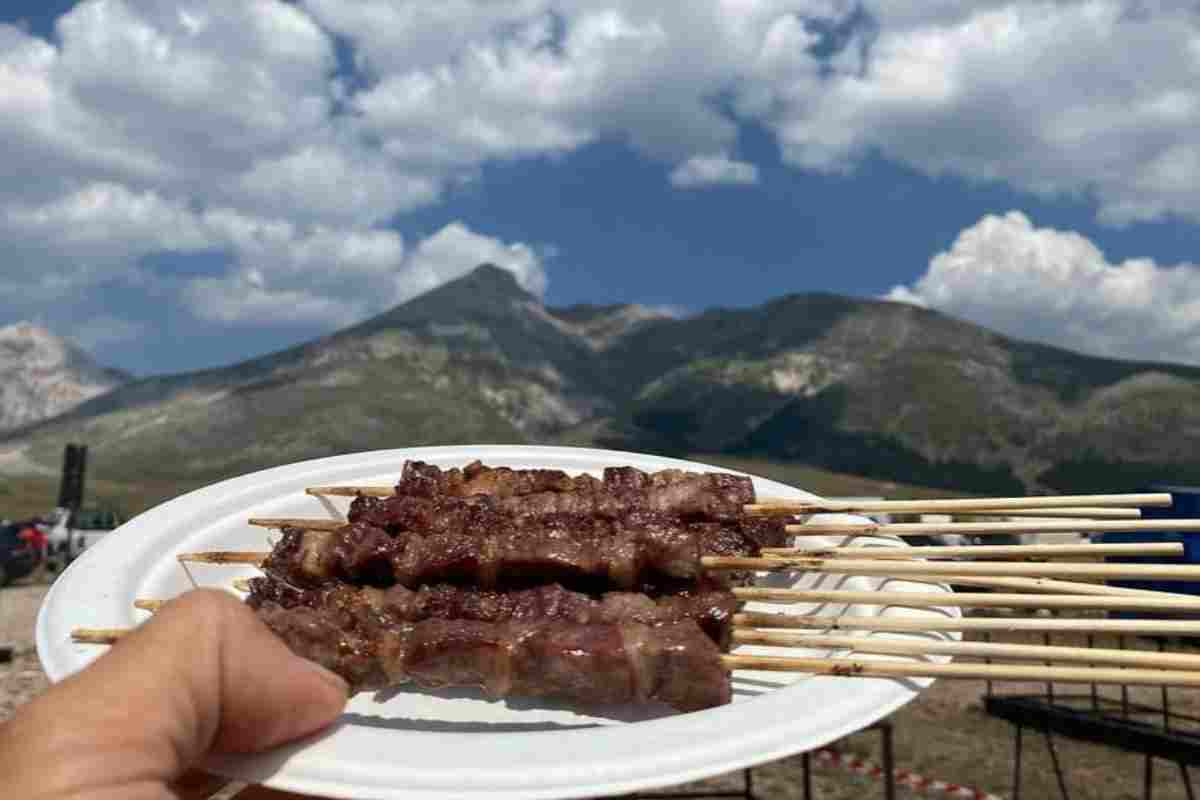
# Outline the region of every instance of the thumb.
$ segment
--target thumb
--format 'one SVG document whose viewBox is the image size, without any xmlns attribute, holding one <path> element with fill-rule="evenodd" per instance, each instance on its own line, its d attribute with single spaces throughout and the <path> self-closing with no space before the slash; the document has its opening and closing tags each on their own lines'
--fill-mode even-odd
<svg viewBox="0 0 1200 800">
<path fill-rule="evenodd" d="M 344 680 L 314 663 L 298 657 L 243 604 L 225 592 L 198 589 L 165 605 L 152 620 L 114 648 L 109 656 L 123 673 L 155 671 L 146 681 L 160 695 L 156 699 L 163 712 L 156 721 L 171 738 L 184 766 L 192 765 L 208 752 L 250 752 L 264 750 L 314 732 L 332 722 L 345 706 L 348 690 Z M 160 685 L 170 675 L 172 686 Z"/>
<path fill-rule="evenodd" d="M 50 690 L 32 704 L 36 716 L 71 727 L 67 738 L 91 742 L 110 757 L 106 764 L 109 779 L 170 781 L 201 761 L 208 752 L 248 752 L 264 750 L 314 732 L 329 724 L 341 713 L 347 699 L 347 684 L 334 674 L 293 654 L 246 606 L 225 592 L 197 589 L 167 603 L 152 619 L 126 636 L 88 668 Z"/>
</svg>

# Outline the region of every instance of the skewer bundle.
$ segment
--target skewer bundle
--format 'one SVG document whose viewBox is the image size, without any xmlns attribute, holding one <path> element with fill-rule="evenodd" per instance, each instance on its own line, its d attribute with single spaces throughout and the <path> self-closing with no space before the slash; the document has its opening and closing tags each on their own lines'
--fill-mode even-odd
<svg viewBox="0 0 1200 800">
<path fill-rule="evenodd" d="M 1181 544 L 1038 545 L 913 548 L 855 546 L 854 537 L 929 533 L 913 525 L 829 523 L 816 516 L 828 513 L 947 511 L 966 515 L 1037 515 L 1026 520 L 938 524 L 936 532 L 991 533 L 1073 530 L 1199 530 L 1200 521 L 1139 520 L 1138 506 L 1170 504 L 1170 494 L 886 502 L 863 504 L 793 502 L 755 498 L 750 480 L 733 475 L 610 468 L 602 479 L 547 470 L 514 470 L 474 465 L 449 471 L 410 461 L 396 487 L 311 487 L 309 495 L 353 497 L 347 520 L 254 518 L 252 524 L 284 531 L 271 551 L 184 553 L 181 563 L 255 564 L 266 576 L 240 585 L 259 614 L 294 650 L 339 672 L 360 690 L 411 681 L 424 685 L 478 685 L 492 696 L 557 693 L 584 702 L 663 701 L 683 711 L 729 702 L 729 671 L 747 669 L 863 677 L 921 677 L 1200 686 L 1200 655 L 839 635 L 839 632 L 960 632 L 976 630 L 1059 630 L 1200 635 L 1200 621 L 1177 619 L 862 617 L 750 612 L 736 607 L 745 602 L 960 608 L 1096 609 L 1182 614 L 1200 612 L 1200 598 L 1082 582 L 1115 578 L 1199 579 L 1200 569 L 1191 565 L 1097 563 L 1097 556 L 1181 556 Z M 1009 590 L 1004 592 L 860 592 L 835 589 L 782 589 L 742 584 L 748 574 L 785 571 L 905 578 Z M 729 651 L 741 645 L 828 649 L 845 655 L 830 658 L 748 655 Z M 805 535 L 846 535 L 845 546 L 803 549 Z M 984 658 L 1037 664 L 932 663 L 930 657 Z M 79 630 L 76 641 L 112 642 L 122 632 Z M 909 657 L 906 661 L 855 658 L 853 654 Z M 153 611 L 161 600 L 146 599 L 138 607 Z M 1048 662 L 1090 666 L 1044 666 Z"/>
</svg>

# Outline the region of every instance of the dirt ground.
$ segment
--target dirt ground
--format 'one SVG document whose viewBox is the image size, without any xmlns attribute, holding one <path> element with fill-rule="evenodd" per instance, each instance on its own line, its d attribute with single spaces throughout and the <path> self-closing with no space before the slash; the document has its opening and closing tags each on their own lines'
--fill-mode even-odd
<svg viewBox="0 0 1200 800">
<path fill-rule="evenodd" d="M 984 684 L 973 681 L 940 681 L 915 701 L 892 716 L 896 766 L 933 779 L 969 785 L 1005 798 L 1011 797 L 1013 739 L 1010 724 L 988 716 L 983 709 Z M 33 645 L 34 617 L 48 586 L 27 580 L 0 590 L 0 642 L 16 645 L 13 661 L 0 665 L 0 723 L 48 686 Z M 1111 749 L 1055 737 L 1054 744 L 1062 763 L 1067 766 L 1070 797 L 1079 800 L 1120 800 L 1143 797 L 1143 758 Z M 854 800 L 883 796 L 881 784 L 836 767 L 813 763 L 813 797 L 822 800 Z M 1060 796 L 1044 737 L 1029 730 L 1024 737 L 1022 797 L 1036 799 Z M 797 756 L 757 767 L 754 772 L 755 795 L 762 800 L 790 800 L 803 797 L 801 758 Z M 1158 800 L 1184 800 L 1187 796 L 1180 770 L 1171 762 L 1155 761 L 1152 796 Z M 880 763 L 879 733 L 867 730 L 833 745 L 833 749 Z M 1174 712 L 1200 715 L 1200 690 L 1171 690 L 1169 697 Z M 669 790 L 674 791 L 740 791 L 741 773 Z M 1133 701 L 1161 705 L 1161 690 L 1149 689 L 1132 693 Z M 1044 685 L 997 685 L 996 690 L 1011 693 L 1044 691 Z M 1084 644 L 1082 637 L 1056 637 L 1053 644 Z M 896 795 L 902 798 L 919 796 L 901 785 Z M 1119 698 L 1117 689 L 1104 689 L 1105 697 Z M 1059 684 L 1056 692 L 1081 691 Z"/>
</svg>

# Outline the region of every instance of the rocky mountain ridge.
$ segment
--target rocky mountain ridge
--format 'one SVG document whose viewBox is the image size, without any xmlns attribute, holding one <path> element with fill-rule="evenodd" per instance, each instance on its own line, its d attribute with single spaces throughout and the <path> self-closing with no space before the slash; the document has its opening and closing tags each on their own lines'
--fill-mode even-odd
<svg viewBox="0 0 1200 800">
<path fill-rule="evenodd" d="M 1187 481 L 1200 473 L 1200 368 L 1106 360 L 1010 339 L 933 311 L 896 303 L 817 294 L 788 295 L 748 309 L 713 309 L 682 320 L 635 305 L 550 308 L 519 288 L 509 272 L 488 265 L 367 321 L 306 344 L 221 369 L 134 381 L 0 441 L 0 453 L 18 450 L 37 462 L 53 465 L 67 440 L 88 441 L 95 467 L 115 479 L 142 474 L 214 478 L 306 458 L 380 448 L 480 442 L 569 443 L 668 453 L 723 452 L 805 462 L 839 471 L 930 486 L 991 492 L 1125 490 L 1152 480 Z"/>
<path fill-rule="evenodd" d="M 28 321 L 23 321 L 0 328 L 0 433 L 58 415 L 129 380 L 129 374 L 100 366 L 80 348 L 55 335 L 44 327 Z"/>
</svg>

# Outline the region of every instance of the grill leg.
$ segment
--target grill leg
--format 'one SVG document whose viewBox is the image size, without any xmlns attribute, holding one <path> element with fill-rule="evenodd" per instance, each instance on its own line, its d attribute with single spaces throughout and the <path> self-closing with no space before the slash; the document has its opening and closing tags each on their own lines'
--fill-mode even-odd
<svg viewBox="0 0 1200 800">
<path fill-rule="evenodd" d="M 1020 800 L 1021 788 L 1021 769 L 1022 747 L 1022 739 L 1023 727 L 1019 724 L 1015 725 L 1014 748 L 1014 767 L 1012 785 L 1012 796 L 1013 800 Z"/>
<path fill-rule="evenodd" d="M 882 742 L 882 765 L 884 784 L 884 792 L 885 800 L 896 800 L 895 773 L 893 743 L 893 731 L 891 723 L 885 721 L 880 727 Z"/>
<path fill-rule="evenodd" d="M 1186 792 L 1187 800 L 1196 800 L 1190 778 L 1190 774 L 1188 768 L 1183 762 L 1178 763 Z"/>
<path fill-rule="evenodd" d="M 1069 795 L 1064 774 L 1061 767 L 1054 744 L 1053 737 L 1049 730 L 1044 730 L 1043 732 L 1052 762 L 1052 765 L 1059 788 L 1061 796 L 1064 800 L 1069 800 Z"/>
<path fill-rule="evenodd" d="M 1147 753 L 1145 758 L 1144 777 L 1144 796 L 1145 800 L 1152 800 L 1153 792 L 1153 757 Z"/>
<path fill-rule="evenodd" d="M 809 753 L 805 752 L 802 756 L 802 772 L 803 778 L 804 800 L 812 800 L 812 785 L 811 758 Z"/>
<path fill-rule="evenodd" d="M 744 796 L 749 800 L 755 800 L 753 785 L 753 770 L 747 767 L 744 771 Z"/>
</svg>

